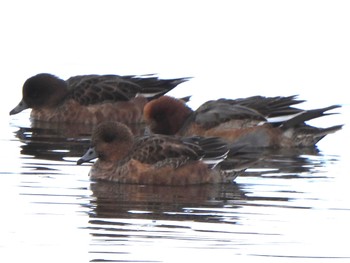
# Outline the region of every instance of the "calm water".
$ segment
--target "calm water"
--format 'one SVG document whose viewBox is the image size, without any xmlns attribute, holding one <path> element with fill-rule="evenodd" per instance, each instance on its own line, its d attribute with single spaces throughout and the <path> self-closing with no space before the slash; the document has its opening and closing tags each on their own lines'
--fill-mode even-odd
<svg viewBox="0 0 350 263">
<path fill-rule="evenodd" d="M 348 128 L 327 138 L 320 144 L 318 151 L 290 151 L 281 153 L 275 152 L 266 154 L 265 161 L 257 164 L 237 179 L 235 184 L 185 187 L 161 187 L 92 182 L 88 178 L 89 165 L 76 166 L 75 162 L 84 152 L 88 144 L 88 131 L 81 127 L 58 127 L 39 125 L 32 127 L 28 119 L 29 111 L 17 116 L 2 118 L 0 187 L 1 192 L 0 262 L 181 262 L 193 261 L 192 257 L 203 262 L 231 262 L 235 260 L 259 262 L 350 262 L 350 223 L 348 157 L 346 148 Z M 341 119 L 346 120 L 347 116 L 344 111 Z"/>
</svg>

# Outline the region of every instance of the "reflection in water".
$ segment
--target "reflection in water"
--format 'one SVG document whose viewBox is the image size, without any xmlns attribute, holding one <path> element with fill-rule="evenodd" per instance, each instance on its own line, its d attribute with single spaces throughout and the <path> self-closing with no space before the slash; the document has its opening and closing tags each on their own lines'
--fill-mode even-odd
<svg viewBox="0 0 350 263">
<path fill-rule="evenodd" d="M 201 222 L 210 222 L 210 212 L 214 217 L 215 211 L 210 211 L 209 204 L 213 207 L 216 201 L 220 203 L 224 201 L 219 199 L 221 186 L 204 186 L 178 187 L 123 185 L 101 182 L 93 182 L 91 186 L 92 194 L 89 230 L 91 234 L 91 248 L 90 253 L 94 260 L 102 259 L 109 261 L 137 261 L 144 262 L 163 261 L 162 257 L 166 256 L 162 250 L 169 246 L 187 247 L 194 239 L 201 240 L 194 233 L 194 227 Z M 191 209 L 195 207 L 208 207 L 208 212 L 196 213 Z M 236 185 L 231 185 L 233 195 L 240 194 Z M 155 247 L 160 250 L 155 252 Z"/>
<path fill-rule="evenodd" d="M 21 155 L 27 155 L 32 156 L 37 159 L 55 160 L 58 161 L 62 160 L 66 157 L 77 157 L 83 153 L 88 146 L 89 141 L 87 136 L 81 136 L 75 139 L 66 137 L 60 133 L 61 130 L 52 129 L 30 128 L 20 128 L 16 133 L 16 135 L 20 140 L 24 144 L 21 147 Z"/>
<path fill-rule="evenodd" d="M 169 219 L 184 220 L 202 220 L 206 221 L 209 219 L 197 217 L 195 214 L 188 213 L 184 213 L 184 208 L 189 207 L 195 207 L 199 206 L 208 208 L 223 207 L 228 200 L 230 201 L 244 199 L 244 194 L 236 184 L 226 184 L 178 187 L 171 186 L 169 187 L 164 186 L 130 185 L 123 185 L 106 182 L 93 182 L 91 188 L 94 199 L 92 202 L 93 211 L 90 215 L 91 218 L 141 218 L 145 218 L 160 219 L 164 220 Z M 170 211 L 173 214 L 169 215 Z"/>
<path fill-rule="evenodd" d="M 319 167 L 324 166 L 326 162 L 322 155 L 315 146 L 311 148 L 282 149 L 274 150 L 265 150 L 260 157 L 260 161 L 256 162 L 252 168 L 250 172 L 246 172 L 247 177 L 249 175 L 256 176 L 257 173 L 265 176 L 276 176 L 288 178 L 299 177 L 307 174 L 309 176 Z"/>
<path fill-rule="evenodd" d="M 16 133 L 16 137 L 22 142 L 24 143 L 21 147 L 21 154 L 33 156 L 38 159 L 55 160 L 57 161 L 62 160 L 67 157 L 80 157 L 85 152 L 89 145 L 90 138 L 93 127 L 88 125 L 76 124 L 55 123 L 35 122 L 29 127 L 20 127 Z M 132 125 L 130 126 L 134 134 L 144 134 L 144 125 Z"/>
</svg>

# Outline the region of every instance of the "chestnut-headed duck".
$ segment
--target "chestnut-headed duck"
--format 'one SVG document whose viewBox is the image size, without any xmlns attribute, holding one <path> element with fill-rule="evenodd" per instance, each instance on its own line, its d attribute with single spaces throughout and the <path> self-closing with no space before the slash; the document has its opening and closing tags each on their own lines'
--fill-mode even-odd
<svg viewBox="0 0 350 263">
<path fill-rule="evenodd" d="M 174 98 L 167 96 L 162 96 L 146 104 L 144 111 L 144 118 L 151 132 L 161 134 L 185 136 L 191 136 L 195 135 L 204 136 L 216 136 L 224 138 L 229 142 L 242 143 L 255 148 L 265 147 L 278 148 L 303 147 L 312 147 L 325 136 L 341 129 L 342 125 L 338 125 L 327 128 L 318 128 L 305 124 L 305 121 L 331 114 L 326 112 L 341 106 L 335 105 L 319 109 L 309 110 L 302 110 L 291 106 L 303 102 L 300 100 L 296 100 L 295 96 L 283 97 L 268 97 L 256 96 L 243 99 L 232 100 L 228 99 L 221 99 L 204 103 L 198 109 L 194 111 L 184 103 Z M 277 117 L 283 117 L 286 119 L 276 121 Z"/>
<path fill-rule="evenodd" d="M 232 182 L 239 173 L 230 166 L 225 165 L 226 170 L 220 169 L 220 163 L 226 159 L 229 153 L 233 148 L 229 149 L 226 143 L 220 138 L 204 138 L 199 136 L 184 138 L 174 136 L 160 135 L 146 135 L 139 137 L 135 137 L 127 126 L 119 122 L 105 122 L 98 125 L 94 130 L 91 139 L 91 146 L 87 151 L 77 162 L 78 165 L 96 158 L 98 158 L 92 167 L 89 174 L 92 179 L 110 181 L 121 183 L 163 185 L 185 185 Z M 239 150 L 239 145 L 235 150 Z"/>
<path fill-rule="evenodd" d="M 32 120 L 55 122 L 79 123 L 90 124 L 96 124 L 106 120 L 113 121 L 120 121 L 124 123 L 139 123 L 143 122 L 143 106 L 150 100 L 166 93 L 174 88 L 179 84 L 185 82 L 189 78 L 167 79 L 160 79 L 152 75 L 135 76 L 101 75 L 84 75 L 71 77 L 66 81 L 48 73 L 41 73 L 26 80 L 23 86 L 23 94 L 21 102 L 14 109 L 10 111 L 10 115 L 16 114 L 28 108 L 32 108 L 31 115 Z"/>
</svg>

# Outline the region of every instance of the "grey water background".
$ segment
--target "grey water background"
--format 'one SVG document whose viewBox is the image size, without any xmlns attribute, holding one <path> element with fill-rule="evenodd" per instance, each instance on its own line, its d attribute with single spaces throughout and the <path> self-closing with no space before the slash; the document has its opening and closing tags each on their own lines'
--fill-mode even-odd
<svg viewBox="0 0 350 263">
<path fill-rule="evenodd" d="M 44 1 L 40 0 L 26 1 L 3 1 L 0 5 L 1 38 L 0 155 L 0 262 L 232 262 L 349 262 L 350 206 L 349 180 L 350 147 L 349 138 L 350 34 L 350 4 L 346 1 L 307 0 L 299 1 L 189 1 L 101 1 L 78 0 Z M 290 151 L 265 153 L 265 161 L 236 179 L 236 184 L 186 187 L 159 187 L 91 182 L 88 176 L 90 165 L 76 166 L 75 162 L 85 150 L 88 143 L 84 127 L 45 125 L 33 127 L 29 119 L 29 111 L 10 117 L 7 113 L 20 101 L 22 84 L 28 77 L 41 72 L 53 73 L 63 78 L 81 74 L 139 74 L 158 73 L 162 78 L 183 77 L 194 77 L 170 93 L 177 97 L 192 95 L 190 106 L 195 108 L 207 100 L 223 97 L 236 98 L 257 95 L 274 96 L 295 94 L 307 101 L 299 106 L 308 109 L 338 104 L 344 107 L 333 111 L 341 113 L 316 120 L 310 124 L 323 127 L 345 123 L 343 130 L 327 137 L 318 144 L 318 151 Z"/>
</svg>

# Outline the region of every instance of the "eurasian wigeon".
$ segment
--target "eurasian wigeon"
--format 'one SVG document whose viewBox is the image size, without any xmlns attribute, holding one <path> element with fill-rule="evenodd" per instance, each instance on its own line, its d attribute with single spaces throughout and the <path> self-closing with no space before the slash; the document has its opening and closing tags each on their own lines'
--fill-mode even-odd
<svg viewBox="0 0 350 263">
<path fill-rule="evenodd" d="M 152 75 L 136 76 L 100 75 L 84 75 L 71 77 L 66 81 L 48 73 L 41 73 L 26 80 L 23 86 L 23 96 L 21 101 L 14 109 L 10 111 L 10 115 L 18 113 L 28 108 L 32 108 L 31 117 L 33 120 L 53 122 L 81 123 L 88 124 L 96 124 L 106 120 L 113 121 L 120 121 L 124 123 L 138 123 L 143 122 L 143 108 L 147 101 L 151 99 L 164 94 L 171 90 L 179 84 L 185 82 L 188 78 L 168 79 L 160 79 Z"/>
<path fill-rule="evenodd" d="M 278 148 L 299 147 L 309 147 L 313 146 L 326 135 L 333 133 L 341 129 L 342 125 L 338 125 L 327 128 L 319 128 L 307 125 L 305 121 L 331 114 L 326 112 L 341 106 L 335 105 L 319 109 L 309 110 L 304 110 L 292 107 L 292 105 L 303 102 L 295 99 L 295 96 L 285 97 L 275 97 L 269 98 L 258 96 L 234 100 L 222 99 L 213 101 L 209 101 L 201 105 L 198 109 L 194 111 L 182 102 L 174 98 L 167 96 L 162 96 L 146 104 L 144 111 L 144 117 L 149 126 L 151 132 L 161 134 L 185 136 L 191 136 L 195 135 L 204 136 L 216 136 L 224 138 L 229 142 L 242 143 L 248 146 L 257 148 L 264 147 Z M 270 117 L 285 117 L 284 121 L 271 121 Z"/>
<path fill-rule="evenodd" d="M 228 148 L 225 142 L 219 138 L 209 138 L 195 137 L 181 138 L 173 136 L 161 135 L 147 135 L 140 137 L 135 137 L 127 126 L 119 122 L 105 122 L 100 124 L 95 128 L 91 138 L 91 146 L 87 151 L 76 163 L 79 164 L 98 158 L 92 167 L 89 174 L 92 179 L 134 184 L 173 185 L 187 185 L 213 183 L 232 182 L 238 174 L 230 168 L 224 171 L 220 167 L 220 163 L 227 158 L 228 152 L 233 150 Z"/>
</svg>

